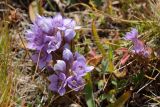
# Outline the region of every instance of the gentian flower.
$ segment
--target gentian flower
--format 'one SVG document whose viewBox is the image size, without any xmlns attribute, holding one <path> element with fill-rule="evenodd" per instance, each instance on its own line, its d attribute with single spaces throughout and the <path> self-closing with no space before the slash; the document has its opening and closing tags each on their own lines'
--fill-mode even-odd
<svg viewBox="0 0 160 107">
<path fill-rule="evenodd" d="M 145 47 L 143 42 L 137 39 L 138 40 L 136 40 L 132 43 L 134 44 L 132 50 L 134 53 L 141 54 L 139 53 L 145 52 Z"/>
<path fill-rule="evenodd" d="M 26 34 L 26 38 L 28 42 L 28 48 L 34 50 L 35 52 L 32 56 L 32 58 L 33 62 L 38 64 L 39 68 L 41 69 L 45 67 L 52 71 L 53 69 L 55 72 L 55 74 L 52 74 L 48 79 L 50 80 L 51 84 L 49 85 L 49 89 L 60 94 L 61 96 L 65 94 L 66 90 L 65 87 L 67 86 L 76 91 L 82 89 L 86 81 L 82 78 L 89 72 L 90 72 L 95 68 L 92 66 L 87 66 L 85 57 L 77 52 L 73 54 L 69 49 L 70 45 L 69 45 L 76 34 L 75 30 L 81 28 L 78 26 L 76 26 L 76 22 L 74 20 L 67 18 L 62 17 L 61 14 L 58 14 L 54 17 L 45 17 L 38 15 L 37 14 L 37 18 L 33 24 L 31 25 L 30 30 L 28 30 Z M 64 49 L 61 60 L 57 60 L 56 64 L 53 66 L 51 66 L 52 55 L 56 55 L 52 53 L 58 52 L 60 51 L 55 51 L 59 49 Z"/>
<path fill-rule="evenodd" d="M 86 60 L 83 55 L 81 55 L 77 52 L 73 55 L 71 51 L 70 50 L 66 48 L 65 50 L 64 48 L 63 54 L 63 58 L 67 63 L 67 64 L 71 66 L 71 70 L 74 75 L 78 77 L 78 76 L 82 76 L 86 75 L 86 73 L 91 71 L 95 68 L 92 66 L 87 66 L 86 64 Z"/>
<path fill-rule="evenodd" d="M 68 87 L 69 87 L 75 91 L 79 91 L 79 90 L 83 89 L 85 82 L 83 78 L 81 77 L 71 76 L 67 78 Z"/>
<path fill-rule="evenodd" d="M 85 61 L 81 60 L 78 60 L 74 61 L 72 66 L 72 70 L 75 76 L 85 76 L 86 74 L 87 73 L 93 70 L 95 68 L 92 66 L 87 66 Z"/>
<path fill-rule="evenodd" d="M 53 22 L 51 23 L 55 26 L 53 27 L 56 28 L 60 30 L 65 29 L 63 25 L 63 20 L 64 20 L 61 14 L 57 14 L 54 18 L 53 16 Z"/>
<path fill-rule="evenodd" d="M 47 48 L 47 52 L 50 53 L 55 51 L 60 48 L 62 40 L 60 32 L 56 32 L 58 33 L 54 36 L 47 36 L 46 39 L 47 37 L 49 41 L 48 42 Z"/>
<path fill-rule="evenodd" d="M 57 62 L 54 66 L 54 71 L 58 73 L 61 72 L 65 73 L 66 71 L 66 63 L 62 60 L 57 60 Z"/>
<path fill-rule="evenodd" d="M 137 38 L 138 34 L 138 33 L 137 29 L 133 28 L 132 27 L 131 32 L 127 32 L 124 38 L 126 40 L 131 40 L 133 43 L 134 44 L 132 50 L 133 53 L 142 55 L 146 57 L 148 57 L 150 55 L 149 48 L 146 47 L 142 41 Z"/>
<path fill-rule="evenodd" d="M 54 74 L 50 76 L 49 76 L 48 80 L 49 79 L 51 83 L 50 82 L 49 89 L 51 90 L 58 93 L 62 96 L 65 94 L 66 90 L 65 88 L 66 84 L 66 75 L 63 73 L 59 73 L 57 74 L 58 75 Z"/>
<path fill-rule="evenodd" d="M 57 14 L 56 16 L 52 18 L 53 17 L 45 17 L 38 15 L 35 21 L 31 27 L 31 29 L 27 31 L 26 36 L 27 41 L 28 39 L 28 48 L 34 50 L 40 50 L 44 47 L 48 48 L 47 49 L 47 52 L 50 53 L 55 51 L 61 47 L 62 40 L 63 41 L 67 43 L 71 43 L 69 42 L 74 38 L 76 33 L 75 34 L 75 29 L 79 29 L 81 27 L 77 27 L 75 21 L 71 19 L 67 18 L 64 18 L 60 15 L 62 14 Z"/>
<path fill-rule="evenodd" d="M 40 50 L 42 51 L 36 51 L 35 54 L 33 54 L 31 58 L 34 63 L 38 63 L 39 68 L 41 69 L 45 67 L 46 65 L 47 67 L 47 65 L 52 59 L 52 55 L 47 53 L 45 50 L 45 49 Z"/>
<path fill-rule="evenodd" d="M 63 57 L 62 55 L 64 61 L 65 59 L 66 63 L 67 61 L 71 61 L 72 63 L 73 59 L 73 55 L 71 51 L 69 49 L 65 48 L 63 52 Z"/>
<path fill-rule="evenodd" d="M 33 27 L 32 26 L 32 30 L 28 30 L 26 34 L 26 38 L 28 41 L 27 49 L 28 48 L 34 50 L 41 50 L 44 46 L 46 42 L 45 37 L 42 31 L 41 32 L 41 28 L 40 30 L 37 26 Z"/>
<path fill-rule="evenodd" d="M 65 32 L 64 33 L 65 42 L 70 43 L 70 41 L 74 38 L 76 34 L 75 30 L 78 29 L 82 28 L 80 26 L 76 26 L 76 23 L 73 19 L 65 18 L 63 20 L 63 25 L 61 27 L 57 27 L 61 30 Z M 59 19 L 61 19 L 63 18 L 59 16 Z"/>
<path fill-rule="evenodd" d="M 138 38 L 137 39 L 138 33 L 137 29 L 133 28 L 132 28 L 130 32 L 127 32 L 124 38 L 126 40 L 136 41 Z"/>
<path fill-rule="evenodd" d="M 92 66 L 87 66 L 86 61 L 83 55 L 81 55 L 77 52 L 73 55 L 70 50 L 66 48 L 63 52 L 63 59 L 69 62 L 66 63 L 71 66 L 70 67 L 70 68 L 73 74 L 78 77 L 81 76 L 87 75 L 86 74 L 86 73 L 91 71 L 95 68 Z"/>
<path fill-rule="evenodd" d="M 38 26 L 44 33 L 50 34 L 54 31 L 53 27 L 54 29 L 54 26 L 52 22 L 53 22 L 53 19 L 50 17 L 45 17 L 38 15 L 37 16 L 37 17 L 34 23 L 34 25 Z"/>
<path fill-rule="evenodd" d="M 69 85 L 67 86 L 76 91 L 77 91 L 83 88 L 83 86 L 85 82 L 84 78 L 83 80 L 83 76 L 84 76 L 89 72 L 90 72 L 95 68 L 92 66 L 87 66 L 86 61 L 83 55 L 80 55 L 80 54 L 76 52 L 77 53 L 73 54 L 72 53 L 69 49 L 65 48 L 67 49 L 64 49 L 63 54 L 63 60 L 57 60 L 57 62 L 54 66 L 54 71 L 57 73 L 55 74 L 64 73 L 66 77 L 66 79 L 65 83 Z"/>
</svg>

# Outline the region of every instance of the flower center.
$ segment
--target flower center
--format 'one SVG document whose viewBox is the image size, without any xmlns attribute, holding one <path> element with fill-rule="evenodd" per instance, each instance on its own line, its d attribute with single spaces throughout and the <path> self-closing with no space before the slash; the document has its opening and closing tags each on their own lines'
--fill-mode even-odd
<svg viewBox="0 0 160 107">
<path fill-rule="evenodd" d="M 76 85 L 76 81 L 74 79 L 72 82 L 73 85 Z"/>
<path fill-rule="evenodd" d="M 79 65 L 81 66 L 78 66 L 79 70 L 83 70 L 83 66 Z"/>
</svg>

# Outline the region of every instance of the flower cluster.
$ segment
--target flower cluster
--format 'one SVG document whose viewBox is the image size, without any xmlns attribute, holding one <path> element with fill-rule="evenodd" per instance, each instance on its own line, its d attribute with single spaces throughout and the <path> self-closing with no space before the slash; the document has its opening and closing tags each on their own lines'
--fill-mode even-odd
<svg viewBox="0 0 160 107">
<path fill-rule="evenodd" d="M 132 29 L 130 32 L 127 32 L 124 38 L 126 40 L 130 40 L 134 43 L 133 44 L 132 52 L 136 54 L 142 55 L 146 57 L 148 57 L 150 54 L 149 48 L 147 47 L 146 46 L 142 41 L 137 38 L 138 34 L 138 33 L 137 29 L 133 28 Z"/>
<path fill-rule="evenodd" d="M 37 15 L 37 18 L 33 24 L 32 26 L 31 24 L 31 29 L 27 31 L 26 36 L 27 41 L 28 39 L 28 46 L 27 46 L 29 49 L 36 50 L 36 52 L 32 59 L 34 61 L 32 62 L 37 62 L 39 54 L 37 53 L 41 53 L 40 57 L 39 58 L 39 68 L 41 68 L 45 67 L 48 62 L 52 59 L 51 57 L 51 53 L 56 51 L 58 49 L 62 47 L 63 41 L 66 44 L 70 43 L 71 41 L 74 37 L 76 33 L 75 34 L 75 30 L 77 27 L 75 26 L 76 24 L 74 20 L 68 18 L 64 18 L 59 14 L 52 18 L 50 17 L 44 17 Z"/>
<path fill-rule="evenodd" d="M 87 66 L 86 63 L 85 57 L 76 52 L 73 56 L 72 52 L 68 49 L 66 47 L 63 52 L 63 60 L 57 60 L 57 62 L 54 66 L 53 70 L 57 73 L 50 76 L 49 79 L 51 82 L 49 89 L 53 90 L 53 91 L 57 92 L 61 95 L 64 95 L 65 91 L 66 91 L 65 86 L 68 85 L 68 87 L 69 87 L 74 90 L 77 91 L 83 88 L 84 84 L 84 81 L 83 76 L 85 76 L 87 72 L 89 72 L 93 70 L 95 68 L 92 66 Z"/>
<path fill-rule="evenodd" d="M 68 18 L 64 18 L 59 14 L 52 18 L 50 17 L 43 17 L 38 15 L 36 21 L 31 25 L 31 29 L 27 31 L 26 36 L 27 41 L 28 39 L 28 45 L 27 47 L 32 50 L 34 50 L 34 54 L 31 57 L 34 63 L 38 64 L 39 69 L 45 68 L 46 67 L 50 67 L 54 72 L 48 79 L 50 80 L 51 84 L 49 85 L 49 89 L 60 94 L 61 96 L 65 94 L 66 90 L 66 86 L 76 91 L 82 89 L 86 81 L 82 78 L 86 75 L 86 73 L 91 71 L 95 68 L 92 66 L 87 66 L 85 57 L 77 52 L 73 53 L 71 51 L 69 48 L 71 42 L 76 34 L 75 29 L 79 29 L 74 20 Z M 61 57 L 55 58 L 55 54 L 58 50 L 58 54 L 61 54 L 62 58 Z M 52 65 L 50 65 L 51 60 L 52 62 L 56 62 L 56 64 Z"/>
</svg>

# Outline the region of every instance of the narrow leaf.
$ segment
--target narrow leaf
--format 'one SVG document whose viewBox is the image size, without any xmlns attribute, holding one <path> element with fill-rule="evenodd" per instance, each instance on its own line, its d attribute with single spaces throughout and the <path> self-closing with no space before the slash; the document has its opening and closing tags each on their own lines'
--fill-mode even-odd
<svg viewBox="0 0 160 107">
<path fill-rule="evenodd" d="M 94 40 L 96 45 L 101 53 L 102 53 L 103 57 L 107 58 L 106 57 L 106 53 L 104 48 L 100 41 L 99 35 L 97 33 L 95 23 L 93 19 L 92 24 L 92 31 Z"/>
<path fill-rule="evenodd" d="M 95 104 L 94 99 L 93 90 L 91 78 L 90 74 L 89 72 L 86 76 L 87 83 L 85 87 L 85 97 L 88 107 L 96 107 Z"/>
<path fill-rule="evenodd" d="M 113 57 L 113 51 L 111 45 L 109 45 L 108 59 L 108 72 L 111 73 L 114 71 Z"/>
</svg>

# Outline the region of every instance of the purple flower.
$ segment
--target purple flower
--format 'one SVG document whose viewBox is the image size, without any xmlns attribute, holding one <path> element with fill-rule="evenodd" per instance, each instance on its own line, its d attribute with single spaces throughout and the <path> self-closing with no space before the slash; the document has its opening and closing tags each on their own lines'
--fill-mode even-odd
<svg viewBox="0 0 160 107">
<path fill-rule="evenodd" d="M 72 29 L 74 30 L 82 28 L 80 26 L 76 26 L 76 22 L 73 19 L 70 19 L 70 18 L 64 18 L 62 19 L 62 16 L 61 17 L 59 17 L 59 19 L 62 19 L 61 21 L 62 21 L 62 24 L 61 24 L 62 26 L 57 27 L 61 30 Z M 62 24 L 63 24 L 63 25 Z"/>
<path fill-rule="evenodd" d="M 141 53 L 145 51 L 145 48 L 143 42 L 137 39 L 138 40 L 136 40 L 132 43 L 134 44 L 132 50 L 134 53 Z"/>
<path fill-rule="evenodd" d="M 67 18 L 63 20 L 63 26 L 67 28 L 65 29 L 74 29 L 76 26 L 76 22 L 74 20 Z"/>
<path fill-rule="evenodd" d="M 32 30 L 28 30 L 26 34 L 26 38 L 28 41 L 28 43 L 27 48 L 35 50 L 40 50 L 44 47 L 46 40 L 45 42 L 45 37 L 40 29 L 36 26 L 35 27 L 34 26 Z"/>
<path fill-rule="evenodd" d="M 57 73 L 61 72 L 65 73 L 66 71 L 66 63 L 62 60 L 57 60 L 57 62 L 54 66 L 54 71 L 58 72 Z"/>
<path fill-rule="evenodd" d="M 41 69 L 46 66 L 47 66 L 47 65 L 52 59 L 52 55 L 47 53 L 43 48 L 41 51 L 36 51 L 35 54 L 33 54 L 31 58 L 34 63 L 38 63 L 39 68 Z"/>
<path fill-rule="evenodd" d="M 66 61 L 71 61 L 72 63 L 73 59 L 73 55 L 71 51 L 69 49 L 65 48 L 63 52 L 63 59 Z"/>
<path fill-rule="evenodd" d="M 133 41 L 137 40 L 138 33 L 137 29 L 133 28 L 132 28 L 130 32 L 127 32 L 124 38 L 125 40 L 129 40 Z"/>
<path fill-rule="evenodd" d="M 70 68 L 73 74 L 78 77 L 78 76 L 82 76 L 87 75 L 85 74 L 93 70 L 95 68 L 92 66 L 88 66 L 86 65 L 86 61 L 83 55 L 80 55 L 80 54 L 76 52 L 74 56 L 71 51 L 69 49 L 65 49 L 63 52 L 63 59 L 67 61 L 68 61 L 68 65 L 69 65 L 72 67 Z"/>
<path fill-rule="evenodd" d="M 34 23 L 34 25 L 38 26 L 42 31 L 49 34 L 51 32 L 53 32 L 54 25 L 52 24 L 53 20 L 51 17 L 43 17 L 39 15 L 37 15 L 37 17 Z"/>
<path fill-rule="evenodd" d="M 67 29 L 63 32 L 66 32 L 64 33 L 65 41 L 69 43 L 74 37 L 75 37 L 76 33 L 73 29 Z"/>
<path fill-rule="evenodd" d="M 83 55 L 80 55 L 77 51 L 74 55 L 69 49 L 65 48 L 67 49 L 64 49 L 63 54 L 63 60 L 57 60 L 57 62 L 54 66 L 53 68 L 56 73 L 57 74 L 61 74 L 62 72 L 65 76 L 65 80 L 64 78 L 62 84 L 62 86 L 67 86 L 65 85 L 68 84 L 68 88 L 69 87 L 74 90 L 77 91 L 83 88 L 85 81 L 82 77 L 86 75 L 86 73 L 90 72 L 95 68 L 92 66 L 87 66 L 86 61 Z M 50 83 L 55 86 L 54 87 L 55 87 L 59 87 L 55 85 L 59 85 L 56 83 Z M 63 84 L 64 82 L 66 84 L 64 85 Z M 54 91 L 55 89 L 51 89 Z M 64 87 L 63 88 L 64 90 Z M 57 90 L 57 88 L 56 89 Z"/>
<path fill-rule="evenodd" d="M 58 33 L 54 36 L 47 36 L 47 37 L 49 41 L 47 47 L 48 45 L 47 49 L 47 52 L 50 53 L 55 51 L 60 48 L 62 40 L 60 32 L 56 32 Z"/>
<path fill-rule="evenodd" d="M 75 30 L 78 29 L 80 29 L 80 26 L 76 26 L 76 23 L 73 19 L 65 18 L 63 20 L 63 25 L 61 27 L 57 27 L 61 30 L 65 32 L 64 33 L 65 41 L 69 43 L 75 36 L 76 34 Z"/>
<path fill-rule="evenodd" d="M 68 87 L 69 87 L 74 90 L 77 91 L 81 90 L 82 89 L 83 89 L 85 82 L 83 78 L 81 77 L 71 76 L 67 78 Z"/>
<path fill-rule="evenodd" d="M 148 57 L 150 53 L 148 49 L 147 47 L 146 49 L 146 47 L 142 41 L 137 38 L 138 33 L 137 29 L 133 28 L 132 28 L 131 32 L 127 32 L 124 38 L 126 40 L 130 40 L 134 43 L 133 44 L 132 52 L 136 54 L 142 55 L 146 57 Z"/>
<path fill-rule="evenodd" d="M 49 89 L 51 90 L 58 93 L 62 96 L 65 94 L 66 90 L 65 88 L 66 84 L 66 75 L 63 73 L 58 73 L 60 74 L 55 75 L 57 74 L 54 74 L 50 76 L 49 76 L 48 80 L 49 79 L 51 83 L 50 82 Z"/>
<path fill-rule="evenodd" d="M 77 76 L 85 76 L 86 74 L 87 73 L 93 70 L 95 68 L 92 66 L 88 66 L 85 64 L 87 63 L 81 60 L 77 60 L 73 62 L 72 69 L 73 73 Z"/>
<path fill-rule="evenodd" d="M 77 52 L 75 52 L 74 59 L 75 60 L 83 61 L 86 62 L 86 61 L 85 57 Z"/>
<path fill-rule="evenodd" d="M 61 47 L 62 40 L 63 41 L 67 42 L 65 43 L 70 43 L 73 38 L 74 38 L 76 34 L 75 29 L 78 29 L 78 27 L 76 27 L 76 24 L 74 20 L 68 18 L 64 18 L 60 15 L 62 14 L 57 14 L 56 16 L 52 18 L 53 17 L 45 17 L 38 15 L 37 14 L 37 18 L 33 24 L 32 26 L 31 24 L 31 29 L 27 31 L 26 36 L 27 41 L 28 39 L 28 46 L 26 46 L 30 49 L 36 50 L 40 50 L 44 47 L 48 48 L 47 49 L 47 52 L 50 53 L 55 51 Z M 64 37 L 64 41 L 63 39 Z"/>
<path fill-rule="evenodd" d="M 53 20 L 52 24 L 53 24 L 55 28 L 57 28 L 61 30 L 60 28 L 64 28 L 63 25 L 63 20 L 64 20 L 61 14 L 57 14 L 54 18 L 53 16 Z"/>
</svg>

